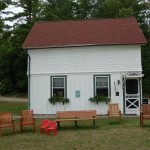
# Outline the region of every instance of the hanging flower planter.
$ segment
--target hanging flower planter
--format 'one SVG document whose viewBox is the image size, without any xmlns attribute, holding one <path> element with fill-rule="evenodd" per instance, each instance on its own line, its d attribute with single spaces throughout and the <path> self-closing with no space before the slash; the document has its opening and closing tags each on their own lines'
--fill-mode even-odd
<svg viewBox="0 0 150 150">
<path fill-rule="evenodd" d="M 62 102 L 64 106 L 64 103 L 69 103 L 71 101 L 67 98 L 57 96 L 53 96 L 55 97 L 52 97 L 48 99 L 51 104 L 55 105 L 56 102 Z"/>
<path fill-rule="evenodd" d="M 110 103 L 111 99 L 110 97 L 106 97 L 102 95 L 99 96 L 91 97 L 88 99 L 92 102 L 96 102 L 98 105 L 98 102 L 105 102 L 106 104 Z"/>
</svg>

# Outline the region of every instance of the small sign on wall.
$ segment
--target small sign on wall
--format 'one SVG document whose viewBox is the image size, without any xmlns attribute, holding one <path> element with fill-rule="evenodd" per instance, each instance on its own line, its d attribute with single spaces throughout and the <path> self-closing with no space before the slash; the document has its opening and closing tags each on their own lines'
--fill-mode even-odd
<svg viewBox="0 0 150 150">
<path fill-rule="evenodd" d="M 76 92 L 75 90 L 75 95 L 76 97 L 80 97 L 80 91 L 78 89 Z"/>
<path fill-rule="evenodd" d="M 116 96 L 119 96 L 119 92 L 116 92 Z"/>
</svg>

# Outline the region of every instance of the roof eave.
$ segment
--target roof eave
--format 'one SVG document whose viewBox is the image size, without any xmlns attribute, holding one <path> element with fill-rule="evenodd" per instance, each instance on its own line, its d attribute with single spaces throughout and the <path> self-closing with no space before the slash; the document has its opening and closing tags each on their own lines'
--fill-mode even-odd
<svg viewBox="0 0 150 150">
<path fill-rule="evenodd" d="M 102 44 L 87 44 L 73 45 L 66 45 L 52 46 L 48 46 L 34 47 L 21 47 L 26 50 L 31 49 L 42 49 L 55 48 L 59 48 L 74 47 L 78 47 L 93 46 L 105 46 L 120 45 L 142 45 L 146 44 L 146 42 L 144 43 L 116 43 Z"/>
</svg>

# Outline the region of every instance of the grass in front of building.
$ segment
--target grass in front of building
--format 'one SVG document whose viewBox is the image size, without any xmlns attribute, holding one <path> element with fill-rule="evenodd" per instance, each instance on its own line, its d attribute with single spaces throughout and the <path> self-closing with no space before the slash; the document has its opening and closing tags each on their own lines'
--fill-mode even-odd
<svg viewBox="0 0 150 150">
<path fill-rule="evenodd" d="M 36 119 L 36 133 L 33 133 L 32 126 L 24 126 L 24 132 L 20 134 L 19 120 L 15 120 L 15 124 L 16 132 L 14 136 L 12 133 L 12 128 L 7 128 L 2 130 L 3 135 L 0 139 L 0 150 L 17 150 L 15 149 L 22 150 L 43 150 L 41 149 L 48 150 L 52 149 L 55 150 L 111 150 L 149 150 L 150 146 L 150 120 L 145 121 L 145 127 L 141 128 L 139 124 L 139 117 L 134 118 L 123 118 L 122 124 L 119 124 L 119 119 L 112 119 L 110 124 L 107 118 L 100 118 L 96 120 L 96 129 L 93 129 L 93 121 L 78 121 L 79 129 L 74 129 L 74 121 L 66 122 L 61 122 L 61 129 L 57 131 L 57 135 L 54 137 L 53 132 L 47 137 L 45 133 L 41 134 L 39 132 L 38 125 L 42 119 Z"/>
<path fill-rule="evenodd" d="M 26 102 L 14 102 L 0 101 L 0 112 L 12 112 L 12 115 L 15 116 L 20 116 L 22 112 L 22 110 L 24 110 L 28 109 L 28 103 Z"/>
</svg>

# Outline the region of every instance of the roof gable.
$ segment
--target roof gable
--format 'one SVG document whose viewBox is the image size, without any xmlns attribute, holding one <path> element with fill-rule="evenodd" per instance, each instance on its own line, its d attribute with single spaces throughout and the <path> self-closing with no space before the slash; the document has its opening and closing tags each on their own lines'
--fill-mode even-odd
<svg viewBox="0 0 150 150">
<path fill-rule="evenodd" d="M 78 20 L 56 21 L 51 21 L 35 22 L 24 43 L 22 47 L 25 48 L 38 48 L 43 47 L 74 46 L 84 45 L 113 44 L 139 44 L 146 43 L 146 40 L 135 18 L 133 17 L 129 17 L 131 18 L 114 18 L 100 19 Z"/>
</svg>

